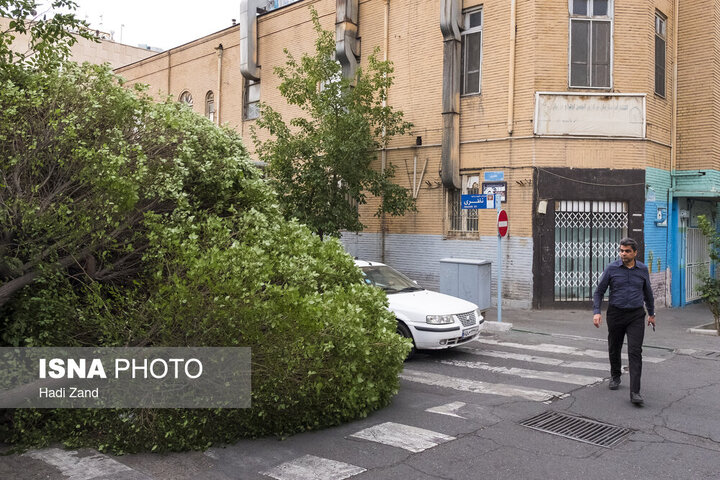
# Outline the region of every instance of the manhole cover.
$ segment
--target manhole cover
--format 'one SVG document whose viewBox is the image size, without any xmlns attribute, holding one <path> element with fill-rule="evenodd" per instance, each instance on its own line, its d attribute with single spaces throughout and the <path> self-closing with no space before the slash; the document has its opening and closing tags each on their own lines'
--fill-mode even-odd
<svg viewBox="0 0 720 480">
<path fill-rule="evenodd" d="M 522 425 L 532 429 L 603 447 L 610 448 L 624 439 L 632 430 L 581 417 L 552 411 L 548 411 L 520 423 Z"/>
</svg>

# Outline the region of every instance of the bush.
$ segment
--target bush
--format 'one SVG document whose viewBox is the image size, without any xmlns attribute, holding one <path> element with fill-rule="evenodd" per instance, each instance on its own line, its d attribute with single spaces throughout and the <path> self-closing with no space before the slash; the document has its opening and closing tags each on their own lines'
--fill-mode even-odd
<svg viewBox="0 0 720 480">
<path fill-rule="evenodd" d="M 333 425 L 363 416 L 387 404 L 398 388 L 398 374 L 410 345 L 395 334 L 395 319 L 386 309 L 385 294 L 361 283 L 360 273 L 336 240 L 322 241 L 303 226 L 283 219 L 274 196 L 250 162 L 238 135 L 228 129 L 221 129 L 172 101 L 156 104 L 140 90 L 126 90 L 105 67 L 68 65 L 60 72 L 5 72 L 0 80 L 0 148 L 9 154 L 1 159 L 4 188 L 0 194 L 0 272 L 2 345 L 11 346 L 248 346 L 252 348 L 252 407 L 248 409 L 97 409 L 17 410 L 5 412 L 1 435 L 20 447 L 39 446 L 58 441 L 72 448 L 84 446 L 113 453 L 197 449 L 247 436 L 281 435 Z"/>
<path fill-rule="evenodd" d="M 710 271 L 700 272 L 700 279 L 702 283 L 699 289 L 701 297 L 708 306 L 714 318 L 715 328 L 718 335 L 720 335 L 720 279 L 715 275 L 711 275 Z M 715 265 L 720 264 L 720 234 L 709 220 L 703 214 L 698 217 L 699 226 L 702 232 L 708 238 L 709 256 Z"/>
</svg>

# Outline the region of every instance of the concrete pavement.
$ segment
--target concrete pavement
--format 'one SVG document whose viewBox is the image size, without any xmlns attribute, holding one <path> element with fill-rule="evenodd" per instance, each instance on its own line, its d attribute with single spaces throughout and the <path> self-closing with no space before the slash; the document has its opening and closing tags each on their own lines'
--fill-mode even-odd
<svg viewBox="0 0 720 480">
<path fill-rule="evenodd" d="M 663 348 L 673 350 L 720 350 L 720 337 L 711 335 L 703 335 L 688 332 L 688 329 L 713 322 L 713 318 L 706 304 L 690 304 L 683 308 L 657 308 L 656 313 L 656 331 L 649 327 L 646 329 L 644 345 L 649 348 Z M 523 310 L 502 308 L 503 323 L 511 323 L 513 331 L 520 331 L 551 335 L 568 335 L 591 338 L 604 342 L 607 338 L 607 330 L 605 320 L 605 312 L 603 312 L 603 323 L 600 328 L 595 328 L 592 322 L 592 308 L 589 304 L 586 310 Z M 487 311 L 486 320 L 492 322 L 497 320 L 497 309 Z"/>
<path fill-rule="evenodd" d="M 294 479 L 410 480 L 545 479 L 697 479 L 720 478 L 720 337 L 689 333 L 687 329 L 713 320 L 705 305 L 692 305 L 684 309 L 658 309 L 656 332 L 646 329 L 642 391 L 647 402 L 642 409 L 630 405 L 627 373 L 618 392 L 607 389 L 606 326 L 593 327 L 591 310 L 532 311 L 503 309 L 503 320 L 514 327 L 506 332 L 484 333 L 480 340 L 446 352 L 422 353 L 405 365 L 400 391 L 391 405 L 364 418 L 333 428 L 296 435 L 281 441 L 271 438 L 241 440 L 232 445 L 214 447 L 205 452 L 104 456 L 86 448 L 74 453 L 53 448 L 0 458 L 0 478 L 164 479 L 263 480 L 270 478 Z M 604 448 L 521 427 L 521 422 L 546 411 L 572 414 L 630 429 L 630 435 L 616 447 Z M 547 401 L 500 395 L 510 387 L 559 392 Z M 397 446 L 418 433 L 429 447 L 421 451 Z M 88 473 L 88 462 L 105 473 L 98 475 Z M 378 443 L 378 438 L 393 436 L 393 442 Z M 571 383 L 582 376 L 594 379 Z M 486 318 L 494 320 L 494 310 Z"/>
</svg>

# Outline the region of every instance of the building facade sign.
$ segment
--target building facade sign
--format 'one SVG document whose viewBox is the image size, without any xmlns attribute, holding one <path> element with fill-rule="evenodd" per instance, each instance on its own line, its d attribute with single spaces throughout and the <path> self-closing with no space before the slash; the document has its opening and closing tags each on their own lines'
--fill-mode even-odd
<svg viewBox="0 0 720 480">
<path fill-rule="evenodd" d="M 644 94 L 599 94 L 585 93 L 581 95 L 565 93 L 537 92 L 536 97 L 534 128 L 534 135 L 590 136 L 626 137 L 645 138 L 646 132 L 646 103 Z"/>
</svg>

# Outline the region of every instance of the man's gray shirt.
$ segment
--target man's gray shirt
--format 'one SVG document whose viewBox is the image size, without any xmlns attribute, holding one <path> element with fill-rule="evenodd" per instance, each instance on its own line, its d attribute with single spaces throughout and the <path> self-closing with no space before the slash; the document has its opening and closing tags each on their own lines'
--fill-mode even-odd
<svg viewBox="0 0 720 480">
<path fill-rule="evenodd" d="M 608 287 L 610 286 L 609 305 L 617 308 L 626 309 L 642 308 L 645 304 L 649 316 L 655 315 L 653 294 L 647 266 L 637 260 L 633 268 L 626 268 L 621 260 L 617 260 L 606 267 L 594 294 L 593 302 L 594 314 L 601 314 L 601 306 L 604 295 Z"/>
</svg>

